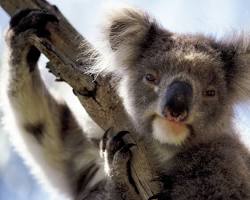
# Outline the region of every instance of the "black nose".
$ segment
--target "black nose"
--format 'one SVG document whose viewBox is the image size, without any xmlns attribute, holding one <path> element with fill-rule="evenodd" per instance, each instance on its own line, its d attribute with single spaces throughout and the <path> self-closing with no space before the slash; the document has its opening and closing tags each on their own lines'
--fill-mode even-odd
<svg viewBox="0 0 250 200">
<path fill-rule="evenodd" d="M 192 99 L 193 91 L 191 85 L 188 83 L 179 81 L 175 81 L 168 87 L 165 98 L 165 102 L 163 110 L 163 115 L 168 118 L 173 118 L 178 120 L 179 121 L 183 120 L 187 117 Z"/>
</svg>

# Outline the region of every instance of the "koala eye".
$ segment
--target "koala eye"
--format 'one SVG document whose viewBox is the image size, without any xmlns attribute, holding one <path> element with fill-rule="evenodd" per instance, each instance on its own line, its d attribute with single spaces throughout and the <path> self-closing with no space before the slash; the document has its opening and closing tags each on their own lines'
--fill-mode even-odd
<svg viewBox="0 0 250 200">
<path fill-rule="evenodd" d="M 144 76 L 144 77 L 146 81 L 152 84 L 158 85 L 157 84 L 159 83 L 159 79 L 155 77 L 157 76 L 154 75 L 149 73 Z"/>
<path fill-rule="evenodd" d="M 204 96 L 210 97 L 214 97 L 216 95 L 216 91 L 213 89 L 209 89 L 204 92 Z"/>
</svg>

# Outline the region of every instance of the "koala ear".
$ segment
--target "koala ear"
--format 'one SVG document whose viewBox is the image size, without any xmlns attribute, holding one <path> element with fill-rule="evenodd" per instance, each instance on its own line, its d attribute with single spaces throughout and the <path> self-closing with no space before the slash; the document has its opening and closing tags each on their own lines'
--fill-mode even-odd
<svg viewBox="0 0 250 200">
<path fill-rule="evenodd" d="M 141 54 L 142 50 L 150 46 L 156 37 L 156 35 L 160 29 L 157 27 L 159 27 L 153 18 L 149 17 L 147 13 L 141 11 L 133 8 L 121 8 L 119 9 L 111 10 L 106 14 L 106 18 L 104 21 L 102 29 L 102 38 L 101 45 L 97 46 L 98 52 L 98 57 L 94 66 L 86 70 L 86 73 L 88 73 L 96 75 L 100 74 L 103 76 L 111 74 L 115 75 L 120 76 L 124 74 L 124 70 L 130 69 Z M 96 57 L 94 52 L 94 57 Z"/>
<path fill-rule="evenodd" d="M 133 8 L 123 8 L 113 11 L 107 17 L 107 21 L 105 29 L 105 36 L 109 43 L 112 50 L 115 51 L 119 50 L 123 46 L 131 46 L 131 48 L 141 43 L 154 23 L 155 23 L 153 19 L 149 17 L 149 15 L 144 12 L 137 10 Z"/>
<path fill-rule="evenodd" d="M 94 74 L 100 74 L 104 75 L 111 74 L 120 76 L 124 74 L 124 70 L 130 69 L 131 66 L 134 66 L 134 63 L 141 53 L 145 48 L 149 47 L 156 37 L 156 35 L 160 29 L 157 27 L 159 27 L 153 18 L 149 17 L 147 13 L 141 11 L 133 8 L 123 8 L 119 9 L 111 10 L 106 16 L 103 27 L 103 31 L 101 45 L 97 47 L 99 51 L 101 56 L 97 62 L 95 66 L 91 67 L 87 72 Z"/>
<path fill-rule="evenodd" d="M 225 73 L 225 77 L 227 84 L 229 92 L 232 96 L 232 101 L 246 101 L 250 99 L 250 36 L 244 35 L 242 34 L 238 36 L 233 36 L 230 40 L 224 41 L 220 44 L 221 52 L 221 58 L 225 64 L 224 67 Z"/>
</svg>

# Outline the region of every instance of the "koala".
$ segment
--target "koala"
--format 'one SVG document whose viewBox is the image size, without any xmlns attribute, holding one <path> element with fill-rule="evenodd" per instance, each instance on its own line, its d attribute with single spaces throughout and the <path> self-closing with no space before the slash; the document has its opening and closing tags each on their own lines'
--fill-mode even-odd
<svg viewBox="0 0 250 200">
<path fill-rule="evenodd" d="M 116 87 L 126 110 L 142 139 L 144 139 L 149 149 L 148 157 L 158 173 L 158 180 L 162 182 L 163 187 L 161 192 L 151 197 L 150 199 L 199 200 L 206 200 L 210 199 L 217 200 L 245 200 L 250 199 L 250 158 L 248 149 L 242 144 L 233 125 L 233 108 L 237 103 L 250 99 L 250 44 L 248 35 L 241 35 L 237 37 L 218 40 L 201 34 L 182 34 L 174 33 L 164 28 L 145 12 L 131 8 L 125 8 L 120 10 L 111 12 L 104 26 L 105 51 L 101 52 L 103 56 L 98 64 L 88 71 L 92 74 L 102 75 L 111 74 L 117 81 Z"/>
<path fill-rule="evenodd" d="M 162 182 L 162 191 L 148 199 L 201 200 L 210 199 L 237 200 L 250 199 L 249 167 L 250 163 L 249 151 L 240 141 L 233 126 L 233 106 L 239 102 L 247 100 L 250 94 L 250 90 L 248 86 L 250 57 L 249 53 L 250 45 L 246 36 L 219 41 L 203 35 L 197 35 L 173 33 L 159 25 L 156 21 L 145 12 L 132 8 L 124 8 L 111 13 L 104 24 L 103 33 L 106 48 L 102 51 L 98 62 L 85 72 L 104 76 L 108 74 L 114 78 L 115 87 L 131 120 L 140 136 L 148 146 L 148 157 L 158 174 L 156 179 Z M 33 170 L 39 171 L 39 178 L 46 180 L 56 189 L 74 199 L 111 199 L 140 200 L 139 192 L 131 179 L 129 165 L 132 155 L 131 148 L 134 144 L 127 144 L 122 140 L 128 132 L 122 131 L 113 136 L 113 130 L 107 130 L 101 140 L 101 157 L 99 153 L 99 149 L 85 134 L 66 105 L 55 100 L 46 88 L 39 74 L 37 63 L 40 53 L 37 49 L 24 39 L 26 34 L 31 32 L 49 39 L 49 33 L 46 28 L 47 23 L 58 23 L 57 19 L 52 15 L 39 10 L 27 10 L 20 11 L 11 19 L 10 27 L 5 38 L 10 49 L 8 75 L 7 94 L 9 103 L 20 131 L 18 136 L 22 142 L 21 153 Z M 109 171 L 105 173 L 105 166 L 109 166 Z"/>
<path fill-rule="evenodd" d="M 137 188 L 131 178 L 129 167 L 130 160 L 132 155 L 130 149 L 134 144 L 124 144 L 123 138 L 128 132 L 122 131 L 115 135 L 112 130 L 107 130 L 101 140 L 101 149 L 87 135 L 79 125 L 70 109 L 66 104 L 55 99 L 50 93 L 46 87 L 41 77 L 37 64 L 40 54 L 37 48 L 30 43 L 26 37 L 30 34 L 36 34 L 40 37 L 44 37 L 50 40 L 50 34 L 46 27 L 48 23 L 58 24 L 59 20 L 53 15 L 44 11 L 35 9 L 26 9 L 20 11 L 12 17 L 6 36 L 6 41 L 9 52 L 5 86 L 5 93 L 10 111 L 5 114 L 13 116 L 14 123 L 8 126 L 17 126 L 19 133 L 11 133 L 11 138 L 14 142 L 17 150 L 31 169 L 32 173 L 43 183 L 64 196 L 68 199 L 83 200 L 107 200 L 111 199 L 122 200 L 127 200 L 140 199 Z M 105 167 L 108 167 L 108 172 L 105 172 Z"/>
</svg>

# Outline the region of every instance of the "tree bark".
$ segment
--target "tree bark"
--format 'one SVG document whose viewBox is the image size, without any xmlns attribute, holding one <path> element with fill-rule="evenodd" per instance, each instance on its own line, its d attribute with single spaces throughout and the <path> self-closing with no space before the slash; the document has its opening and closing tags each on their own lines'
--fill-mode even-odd
<svg viewBox="0 0 250 200">
<path fill-rule="evenodd" d="M 18 10 L 26 8 L 35 8 L 44 9 L 56 15 L 60 21 L 58 25 L 47 24 L 51 34 L 51 39 L 40 38 L 35 35 L 28 37 L 29 41 L 39 49 L 50 61 L 47 66 L 52 73 L 69 84 L 73 89 L 74 93 L 79 99 L 81 103 L 94 121 L 105 130 L 111 127 L 118 131 L 121 130 L 128 130 L 132 132 L 130 135 L 129 141 L 138 144 L 133 152 L 132 170 L 132 174 L 140 193 L 141 197 L 146 200 L 151 196 L 159 191 L 159 186 L 157 182 L 152 181 L 154 177 L 154 172 L 151 168 L 146 156 L 147 152 L 143 142 L 139 140 L 124 110 L 120 100 L 109 82 L 109 77 L 103 77 L 99 76 L 95 79 L 88 75 L 84 74 L 84 69 L 92 66 L 98 53 L 88 41 L 76 31 L 61 13 L 56 6 L 50 5 L 46 0 L 17 0 L 13 1 L 7 0 L 0 0 L 0 4 L 5 11 L 11 16 Z M 95 56 L 93 57 L 93 52 L 95 52 Z"/>
</svg>

